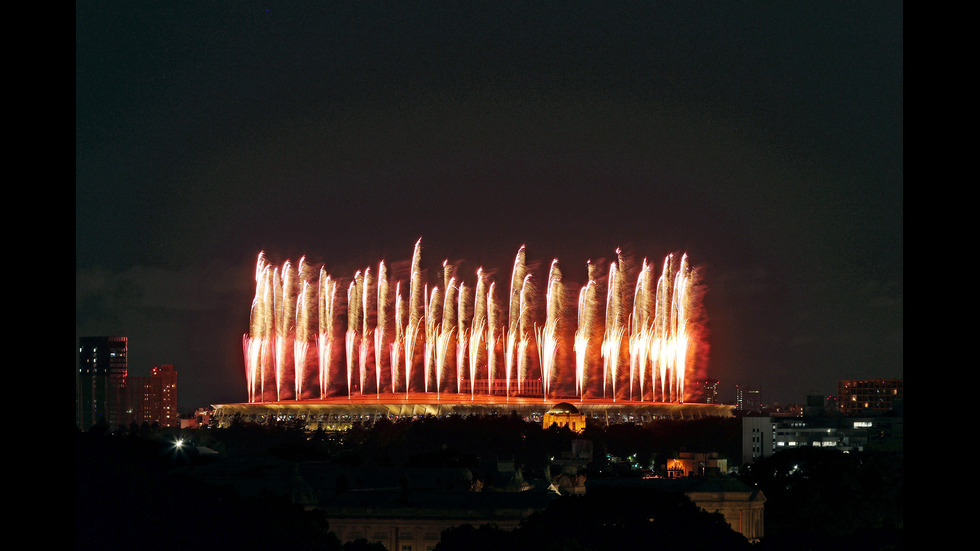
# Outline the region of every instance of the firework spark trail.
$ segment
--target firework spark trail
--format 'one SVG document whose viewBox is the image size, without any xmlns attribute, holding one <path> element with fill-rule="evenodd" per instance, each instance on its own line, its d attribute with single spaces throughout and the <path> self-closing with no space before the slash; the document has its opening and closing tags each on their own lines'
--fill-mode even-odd
<svg viewBox="0 0 980 551">
<path fill-rule="evenodd" d="M 527 368 L 526 363 L 527 363 L 526 359 L 528 355 L 528 351 L 530 344 L 531 335 L 521 338 L 518 344 L 518 354 L 520 359 L 519 368 L 524 372 L 524 376 L 526 379 L 526 374 Z M 519 395 L 522 391 L 522 378 L 518 378 L 517 383 Z"/>
<path fill-rule="evenodd" d="M 423 318 L 424 324 L 423 357 L 423 392 L 429 392 L 430 371 L 432 367 L 435 347 L 434 314 L 428 309 L 431 302 L 427 284 L 425 290 L 425 317 Z M 436 290 L 437 289 L 433 289 L 433 294 Z"/>
<path fill-rule="evenodd" d="M 525 260 L 526 256 L 525 246 L 523 244 L 515 257 L 512 273 L 508 307 L 508 325 L 504 336 L 506 340 L 507 388 L 509 397 L 510 386 L 509 381 L 518 360 L 514 355 L 517 351 L 517 342 L 519 338 L 521 314 L 522 310 L 521 292 L 526 274 Z"/>
<path fill-rule="evenodd" d="M 359 349 L 359 386 L 361 394 L 367 392 L 368 372 L 368 360 L 370 356 L 370 349 L 372 338 L 372 334 L 371 315 L 373 311 L 373 305 L 371 300 L 374 295 L 371 291 L 373 284 L 372 274 L 370 266 L 363 271 L 363 278 L 359 285 L 358 293 L 360 297 L 360 305 L 362 310 L 361 319 L 361 343 Z"/>
<path fill-rule="evenodd" d="M 360 346 L 358 346 L 359 383 L 359 393 L 362 395 L 366 393 L 367 389 L 367 371 L 366 366 L 369 356 L 369 343 L 370 341 L 368 337 L 362 337 Z"/>
<path fill-rule="evenodd" d="M 408 325 L 406 327 L 406 338 L 405 342 L 406 352 L 404 359 L 406 366 L 406 392 L 410 391 L 411 381 L 410 375 L 415 363 L 414 353 L 416 348 L 419 329 L 423 326 L 425 315 L 426 287 L 421 278 L 421 238 L 416 242 L 413 252 L 410 277 Z"/>
<path fill-rule="evenodd" d="M 555 321 L 548 321 L 543 328 L 536 329 L 536 336 L 539 349 L 539 360 L 541 367 L 542 374 L 543 396 L 547 400 L 551 391 L 552 378 L 554 377 L 555 357 L 558 345 Z"/>
<path fill-rule="evenodd" d="M 640 401 L 644 401 L 645 397 L 645 376 L 646 368 L 649 364 L 649 355 L 650 343 L 652 336 L 651 328 L 647 327 L 642 329 L 640 333 L 634 336 L 631 342 L 631 361 L 636 363 L 639 374 L 639 387 Z"/>
<path fill-rule="evenodd" d="M 576 332 L 574 337 L 576 357 L 576 389 L 580 398 L 584 398 L 588 380 L 588 357 L 590 345 L 595 329 L 596 311 L 598 304 L 596 298 L 597 291 L 596 270 L 590 260 L 587 264 L 588 282 L 580 291 L 578 303 Z"/>
<path fill-rule="evenodd" d="M 255 384 L 256 376 L 255 367 L 257 363 L 256 355 L 256 351 L 258 343 L 258 339 L 252 339 L 246 334 L 242 337 L 243 353 L 245 364 L 245 372 L 248 401 L 255 402 Z"/>
<path fill-rule="evenodd" d="M 589 341 L 586 330 L 587 326 L 582 323 L 583 314 L 585 305 L 586 295 L 589 285 L 587 285 L 580 290 L 579 303 L 579 323 L 574 338 L 574 345 L 576 367 L 575 374 L 575 387 L 577 395 L 581 398 L 584 398 L 585 375 L 586 369 L 586 357 Z"/>
<path fill-rule="evenodd" d="M 475 385 L 480 363 L 480 355 L 487 323 L 486 322 L 486 291 L 481 267 L 477 272 L 477 281 L 473 301 L 472 320 L 470 324 L 468 336 L 468 361 L 470 374 L 471 392 L 471 398 L 475 393 Z M 488 392 L 490 392 L 489 369 L 488 365 Z"/>
<path fill-rule="evenodd" d="M 302 399 L 307 391 L 308 377 L 311 368 L 309 356 L 310 350 L 315 351 L 318 332 L 318 290 L 315 284 L 315 270 L 303 256 L 300 262 L 298 272 L 298 283 L 300 288 L 297 300 L 296 317 L 296 342 L 302 343 L 298 346 L 294 345 L 294 357 L 299 356 L 295 361 L 295 372 L 296 400 Z"/>
<path fill-rule="evenodd" d="M 403 345 L 403 341 L 396 338 L 390 345 L 390 360 L 391 382 L 391 392 L 393 393 L 397 392 L 397 375 L 400 363 L 400 352 Z"/>
<path fill-rule="evenodd" d="M 261 357 L 262 365 L 262 401 L 270 400 L 269 394 L 275 391 L 278 378 L 277 357 L 277 341 L 276 332 L 278 319 L 277 304 L 279 300 L 279 288 L 280 284 L 278 269 L 270 266 L 266 271 L 264 295 L 266 301 L 264 309 L 263 324 L 264 332 L 262 340 L 263 344 Z M 267 380 L 269 380 L 269 388 L 265 389 Z"/>
<path fill-rule="evenodd" d="M 361 272 L 357 271 L 348 289 L 348 327 L 345 338 L 347 357 L 347 381 L 348 397 L 350 398 L 353 392 L 353 376 L 355 368 L 359 361 L 360 353 L 358 331 L 361 327 L 362 323 L 360 315 L 362 311 L 360 294 L 363 288 L 363 277 Z"/>
<path fill-rule="evenodd" d="M 669 309 L 672 279 L 671 274 L 671 264 L 673 255 L 669 255 L 664 259 L 663 269 L 657 285 L 656 314 L 656 332 L 654 336 L 654 341 L 651 348 L 656 364 L 656 368 L 660 376 L 661 401 L 669 401 L 669 391 L 667 385 L 667 380 L 670 364 L 668 357 L 669 322 L 670 318 Z"/>
<path fill-rule="evenodd" d="M 377 316 L 374 337 L 376 390 L 379 397 L 382 391 L 382 378 L 381 374 L 382 370 L 383 353 L 387 346 L 385 340 L 387 336 L 388 316 L 388 290 L 387 273 L 384 262 L 382 260 L 379 265 L 376 305 Z"/>
<path fill-rule="evenodd" d="M 495 369 L 496 365 L 496 356 L 495 351 L 498 338 L 497 328 L 500 326 L 499 315 L 499 308 L 496 303 L 494 291 L 495 291 L 495 282 L 492 281 L 487 291 L 487 338 L 486 342 L 487 348 L 487 366 L 488 388 L 488 394 L 492 394 L 492 382 L 497 374 Z"/>
<path fill-rule="evenodd" d="M 256 401 L 256 396 L 261 396 L 264 389 L 265 361 L 264 353 L 270 334 L 268 305 L 270 304 L 269 274 L 270 270 L 263 251 L 258 256 L 255 269 L 255 279 L 256 289 L 250 310 L 249 333 L 243 336 L 243 349 L 246 365 L 246 376 L 249 400 Z"/>
<path fill-rule="evenodd" d="M 268 370 L 271 378 L 269 392 L 275 394 L 275 400 L 279 400 L 279 394 L 280 360 L 281 356 L 279 343 L 283 330 L 281 322 L 282 298 L 282 281 L 279 267 L 272 266 L 269 276 L 269 286 L 270 302 L 268 307 L 270 316 L 269 337 L 269 349 Z"/>
<path fill-rule="evenodd" d="M 327 273 L 325 269 L 321 268 L 319 282 L 319 295 L 320 299 L 319 322 L 318 360 L 320 391 L 321 399 L 326 398 L 330 383 L 330 370 L 333 354 L 333 340 L 335 336 L 335 327 L 336 315 L 335 311 L 336 283 Z"/>
<path fill-rule="evenodd" d="M 521 361 L 522 339 L 520 338 L 519 325 L 512 333 L 508 327 L 504 329 L 503 337 L 505 341 L 505 369 L 506 367 L 505 381 L 508 398 L 511 391 L 511 382 L 517 380 L 517 394 L 521 393 L 521 382 L 519 379 L 519 373 Z"/>
<path fill-rule="evenodd" d="M 679 271 L 675 277 L 672 312 L 676 316 L 673 323 L 675 354 L 674 364 L 675 382 L 675 392 L 676 400 L 680 401 L 684 400 L 684 387 L 688 348 L 689 344 L 688 329 L 688 308 L 689 286 L 691 279 L 688 273 L 687 256 L 685 253 L 681 258 Z"/>
<path fill-rule="evenodd" d="M 462 393 L 462 387 L 466 372 L 467 362 L 467 346 L 471 329 L 470 324 L 471 314 L 467 308 L 469 293 L 465 283 L 461 281 L 457 295 L 457 322 L 456 369 L 457 393 Z M 470 374 L 471 387 L 473 378 L 472 374 Z"/>
<path fill-rule="evenodd" d="M 438 332 L 436 352 L 436 390 L 438 396 L 442 389 L 442 378 L 449 353 L 449 349 L 454 337 L 455 329 L 445 331 L 441 330 Z"/>
<path fill-rule="evenodd" d="M 255 401 L 262 378 L 261 373 L 262 365 L 261 348 L 260 344 L 264 338 L 265 331 L 264 322 L 264 310 L 267 303 L 264 299 L 265 289 L 265 274 L 267 270 L 264 252 L 260 252 L 256 261 L 255 274 L 255 282 L 256 288 L 250 310 L 249 332 L 243 336 L 243 350 L 246 363 L 245 367 L 249 401 Z"/>
<path fill-rule="evenodd" d="M 487 290 L 483 275 L 483 267 L 476 270 L 476 289 L 473 295 L 473 316 L 470 325 L 470 346 L 469 350 L 470 356 L 470 368 L 473 373 L 474 385 L 481 363 L 481 354 L 485 356 L 486 352 L 483 348 L 486 344 L 487 316 Z M 490 366 L 488 360 L 487 367 L 487 377 L 490 377 Z"/>
<path fill-rule="evenodd" d="M 274 366 L 275 374 L 276 401 L 281 400 L 281 389 L 286 355 L 285 351 L 288 334 L 288 325 L 285 320 L 287 315 L 285 305 L 285 298 L 287 291 L 288 274 L 291 263 L 286 261 L 281 271 L 275 268 L 273 277 L 275 308 L 275 330 L 274 334 L 275 352 L 275 361 Z"/>
<path fill-rule="evenodd" d="M 618 349 L 615 348 L 616 344 L 615 335 L 618 330 L 618 313 L 616 309 L 619 303 L 617 289 L 617 265 L 614 261 L 610 267 L 608 281 L 604 330 L 602 349 L 603 365 L 603 395 L 605 399 L 607 386 L 610 375 L 614 377 L 613 370 L 615 368 L 613 355 L 618 355 Z"/>
<path fill-rule="evenodd" d="M 395 338 L 391 345 L 391 352 L 390 361 L 392 393 L 396 392 L 397 379 L 398 373 L 400 354 L 403 349 L 405 340 L 404 316 L 403 307 L 404 302 L 401 293 L 400 282 L 396 283 L 395 300 L 395 322 L 396 326 L 395 333 Z M 406 392 L 407 388 L 408 373 L 406 373 Z"/>
<path fill-rule="evenodd" d="M 437 350 L 438 361 L 436 363 L 436 367 L 441 376 L 445 377 L 454 372 L 458 378 L 458 366 L 450 365 L 455 356 L 450 353 L 457 330 L 458 318 L 456 309 L 458 292 L 455 277 L 451 276 L 445 261 L 444 268 L 446 274 L 443 300 L 442 321 L 438 329 L 440 350 Z M 439 385 L 441 391 L 441 382 Z"/>
<path fill-rule="evenodd" d="M 468 359 L 470 378 L 471 392 L 471 396 L 475 394 L 475 387 L 479 366 L 479 354 L 485 329 L 485 322 L 482 319 L 470 328 L 468 336 Z M 490 390 L 490 383 L 488 374 L 488 393 Z"/>
<path fill-rule="evenodd" d="M 633 394 L 634 378 L 639 376 L 642 380 L 642 367 L 640 363 L 640 356 L 638 352 L 642 344 L 640 341 L 641 335 L 630 331 L 627 343 L 630 361 L 629 364 L 629 400 L 633 401 Z M 642 402 L 642 391 L 641 389 L 640 396 Z M 642 388 L 642 382 L 639 386 Z"/>
<path fill-rule="evenodd" d="M 414 325 L 410 323 L 406 328 L 406 333 L 404 342 L 405 352 L 405 374 L 406 395 L 410 390 L 410 384 L 417 339 L 419 335 L 420 325 L 425 319 L 420 317 Z"/>
<path fill-rule="evenodd" d="M 300 284 L 302 288 L 297 298 L 294 346 L 294 371 L 295 399 L 299 400 L 303 397 L 304 385 L 306 381 L 308 362 L 308 352 L 316 340 L 316 329 L 311 324 L 318 322 L 317 305 L 317 299 L 314 288 L 308 281 L 302 280 Z M 301 276 L 309 276 L 305 269 L 300 269 Z M 302 263 L 300 268 L 306 268 Z"/>
<path fill-rule="evenodd" d="M 512 272 L 511 284 L 509 297 L 508 318 L 508 328 L 510 333 L 517 333 L 520 321 L 521 303 L 521 291 L 526 275 L 525 258 L 526 254 L 524 245 L 522 245 L 519 250 L 516 256 Z"/>
<path fill-rule="evenodd" d="M 434 379 L 438 379 L 439 375 L 436 371 L 438 366 L 437 359 L 438 344 L 442 321 L 442 292 L 438 286 L 434 286 L 431 292 L 427 294 L 425 330 L 425 391 L 429 392 L 429 383 Z"/>
<path fill-rule="evenodd" d="M 646 391 L 646 373 L 647 369 L 650 364 L 649 357 L 650 343 L 652 336 L 652 330 L 648 327 L 643 327 L 638 331 L 634 330 L 629 336 L 628 341 L 630 360 L 630 399 L 633 400 L 633 391 L 634 383 L 637 383 L 639 394 L 639 400 L 644 402 Z"/>
<path fill-rule="evenodd" d="M 650 289 L 651 267 L 644 258 L 637 280 L 636 289 L 634 293 L 633 312 L 631 319 L 630 350 L 630 390 L 631 400 L 634 383 L 634 375 L 638 378 L 640 401 L 644 400 L 646 373 L 649 366 L 648 357 L 650 333 L 650 317 L 654 307 L 652 303 L 653 299 Z"/>
<path fill-rule="evenodd" d="M 244 364 L 244 370 L 246 381 L 246 388 L 247 398 L 249 402 L 254 402 L 254 370 L 253 372 L 254 360 L 253 355 L 250 350 L 252 342 L 247 333 L 242 336 L 242 344 Z"/>
<path fill-rule="evenodd" d="M 554 259 L 551 265 L 546 296 L 546 319 L 544 327 L 536 330 L 540 368 L 544 399 L 548 398 L 555 373 L 555 361 L 559 344 L 558 339 L 558 325 L 563 310 L 562 297 L 561 272 L 558 265 L 558 259 Z"/>
<path fill-rule="evenodd" d="M 299 278 L 299 266 L 303 265 L 306 257 L 302 257 L 296 266 L 287 261 L 284 265 L 282 271 L 282 300 L 281 321 L 284 331 L 280 333 L 280 391 L 295 394 L 295 371 L 296 363 L 295 353 L 297 337 L 297 321 L 301 282 Z M 286 395 L 279 398 L 296 397 Z"/>
<path fill-rule="evenodd" d="M 352 394 L 352 380 L 354 356 L 356 345 L 356 332 L 350 329 L 346 332 L 345 339 L 347 358 L 347 380 L 348 398 L 351 398 Z"/>
<path fill-rule="evenodd" d="M 517 331 L 511 332 L 509 328 L 505 328 L 503 336 L 505 343 L 505 375 L 506 395 L 509 399 L 511 385 L 510 384 L 514 367 L 515 358 L 515 354 L 517 350 Z"/>
<path fill-rule="evenodd" d="M 625 327 L 619 326 L 610 331 L 605 342 L 604 352 L 607 362 L 608 368 L 608 372 L 610 376 L 611 394 L 614 401 L 617 399 L 617 384 L 621 359 L 620 356 L 622 348 L 622 343 L 625 332 Z"/>
<path fill-rule="evenodd" d="M 651 272 L 651 268 L 646 259 L 644 259 L 637 280 L 636 288 L 634 293 L 633 314 L 632 313 L 633 325 L 635 334 L 640 333 L 647 324 L 651 310 L 650 282 Z"/>
<path fill-rule="evenodd" d="M 680 398 L 679 390 L 680 386 L 680 375 L 679 371 L 682 366 L 681 335 L 683 320 L 683 301 L 680 299 L 683 292 L 683 271 L 679 270 L 674 277 L 673 291 L 671 295 L 671 306 L 670 310 L 671 318 L 670 322 L 671 340 L 671 359 L 673 379 L 671 389 L 676 400 Z M 684 260 L 682 257 L 681 263 L 683 267 Z"/>
<path fill-rule="evenodd" d="M 470 333 L 470 329 L 462 328 L 457 331 L 456 354 L 456 373 L 457 393 L 463 393 L 464 381 L 469 379 L 472 387 L 472 375 L 470 375 L 468 368 L 469 367 L 467 349 L 468 343 L 471 337 Z"/>
<path fill-rule="evenodd" d="M 295 369 L 296 374 L 295 378 L 294 399 L 299 400 L 302 396 L 302 378 L 305 374 L 305 363 L 307 359 L 307 354 L 309 347 L 309 342 L 297 340 L 293 342 Z"/>
<path fill-rule="evenodd" d="M 532 299 L 534 288 L 531 279 L 533 274 L 527 274 L 521 286 L 520 301 L 520 314 L 518 356 L 518 375 L 517 382 L 519 394 L 523 392 L 522 383 L 529 378 L 529 363 L 530 359 L 528 351 L 535 332 L 534 328 Z"/>
</svg>

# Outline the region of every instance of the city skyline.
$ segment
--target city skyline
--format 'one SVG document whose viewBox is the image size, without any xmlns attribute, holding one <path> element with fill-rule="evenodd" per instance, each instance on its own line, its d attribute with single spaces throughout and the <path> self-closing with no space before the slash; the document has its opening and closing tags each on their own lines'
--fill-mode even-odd
<svg viewBox="0 0 980 551">
<path fill-rule="evenodd" d="M 501 280 L 522 244 L 540 274 L 557 257 L 569 282 L 583 283 L 587 261 L 610 263 L 620 247 L 639 261 L 679 251 L 688 253 L 703 274 L 709 360 L 706 375 L 722 382 L 722 399 L 732 401 L 735 384 L 759 386 L 766 402 L 801 402 L 810 391 L 830 396 L 840 379 L 903 378 L 903 63 L 901 6 L 835 2 L 801 6 L 537 6 L 519 14 L 508 6 L 392 6 L 382 12 L 343 3 L 322 6 L 76 6 L 76 335 L 129 336 L 130 371 L 139 376 L 155 365 L 173 364 L 180 373 L 180 405 L 187 408 L 246 400 L 242 335 L 247 334 L 256 255 L 262 251 L 277 259 L 306 257 L 345 278 L 378 261 L 408 264 L 411 245 L 423 237 L 430 272 L 444 261 L 495 268 Z"/>
</svg>

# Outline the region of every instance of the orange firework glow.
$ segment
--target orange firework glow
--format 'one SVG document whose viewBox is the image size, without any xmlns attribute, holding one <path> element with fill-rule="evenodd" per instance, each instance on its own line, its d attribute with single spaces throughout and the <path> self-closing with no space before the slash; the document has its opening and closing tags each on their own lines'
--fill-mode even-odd
<svg viewBox="0 0 980 551">
<path fill-rule="evenodd" d="M 249 402 L 304 400 L 416 392 L 475 397 L 482 395 L 621 400 L 626 401 L 683 402 L 687 396 L 685 383 L 695 365 L 701 364 L 698 347 L 702 334 L 697 272 L 690 267 L 687 255 L 666 255 L 659 277 L 645 258 L 637 274 L 626 273 L 629 260 L 619 251 L 604 281 L 590 261 L 587 282 L 577 293 L 564 285 L 557 259 L 553 260 L 547 275 L 539 281 L 525 263 L 525 248 L 521 246 L 514 262 L 508 295 L 500 301 L 491 275 L 479 268 L 473 285 L 465 284 L 448 262 L 443 263 L 443 280 L 431 287 L 421 279 L 421 239 L 415 244 L 408 284 L 390 281 L 385 263 L 355 272 L 348 285 L 346 305 L 338 294 L 338 280 L 302 258 L 295 267 L 290 261 L 274 267 L 261 252 L 257 261 L 249 331 L 242 340 Z M 538 316 L 537 290 L 544 292 L 543 314 Z"/>
</svg>

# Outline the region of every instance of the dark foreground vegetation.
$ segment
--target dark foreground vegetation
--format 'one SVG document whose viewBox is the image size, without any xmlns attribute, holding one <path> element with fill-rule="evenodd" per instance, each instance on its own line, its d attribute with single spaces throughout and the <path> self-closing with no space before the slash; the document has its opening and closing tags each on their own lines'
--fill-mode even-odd
<svg viewBox="0 0 980 551">
<path fill-rule="evenodd" d="M 659 492 L 641 488 L 620 488 L 599 486 L 584 496 L 567 496 L 554 501 L 546 510 L 532 515 L 516 530 L 507 532 L 490 526 L 475 527 L 466 525 L 445 531 L 435 551 L 483 551 L 500 550 L 523 551 L 568 551 L 577 550 L 610 551 L 645 549 L 708 551 L 748 550 L 753 548 L 744 537 L 731 529 L 721 514 L 704 512 L 682 494 Z"/>
<path fill-rule="evenodd" d="M 308 512 L 277 495 L 247 498 L 237 494 L 231 488 L 204 484 L 185 468 L 191 459 L 174 449 L 170 440 L 145 439 L 138 436 L 110 436 L 79 432 L 76 438 L 76 549 L 138 549 L 142 550 L 213 549 L 253 550 L 258 549 L 335 550 L 342 549 L 321 514 Z"/>
<path fill-rule="evenodd" d="M 716 451 L 734 464 L 739 454 L 740 436 L 738 420 L 670 421 L 646 425 L 590 426 L 582 435 L 526 422 L 512 415 L 490 418 L 429 418 L 410 421 L 381 421 L 340 433 L 308 432 L 286 422 L 260 425 L 237 423 L 226 429 L 106 431 L 76 432 L 76 549 L 203 549 L 380 550 L 384 547 L 362 541 L 341 544 L 330 530 L 328 519 L 317 509 L 303 508 L 281 492 L 247 496 L 201 475 L 209 465 L 249 457 L 263 457 L 289 463 L 315 461 L 382 468 L 419 467 L 459 467 L 469 469 L 492 492 L 497 460 L 511 460 L 529 481 L 547 477 L 551 459 L 570 449 L 573 439 L 587 439 L 593 443 L 593 462 L 586 468 L 591 487 L 585 496 L 560 497 L 511 533 L 488 526 L 463 526 L 444 532 L 439 551 L 492 549 L 577 550 L 631 549 L 892 550 L 903 549 L 903 466 L 901 453 L 841 453 L 833 450 L 801 449 L 781 452 L 741 470 L 739 479 L 762 490 L 766 497 L 766 539 L 753 545 L 729 528 L 720 515 L 700 511 L 686 497 L 632 488 L 603 487 L 599 482 L 607 477 L 629 477 L 658 472 L 667 459 L 682 451 Z M 177 438 L 191 445 L 175 449 Z"/>
<path fill-rule="evenodd" d="M 761 548 L 768 550 L 895 550 L 903 548 L 904 490 L 902 453 L 872 451 L 844 453 L 834 449 L 796 448 L 780 452 L 756 462 L 744 469 L 742 480 L 760 488 L 766 496 L 766 537 Z"/>
</svg>

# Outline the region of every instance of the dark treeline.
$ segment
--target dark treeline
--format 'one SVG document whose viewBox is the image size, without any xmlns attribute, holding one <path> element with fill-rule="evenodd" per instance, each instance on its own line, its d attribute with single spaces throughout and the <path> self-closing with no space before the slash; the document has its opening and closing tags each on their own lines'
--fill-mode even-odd
<svg viewBox="0 0 980 551">
<path fill-rule="evenodd" d="M 828 448 L 793 448 L 759 460 L 746 468 L 740 477 L 744 482 L 760 487 L 766 497 L 766 538 L 761 547 L 766 550 L 824 550 L 828 549 L 895 550 L 902 548 L 904 504 L 903 458 L 901 453 L 883 451 L 845 452 Z"/>
<path fill-rule="evenodd" d="M 589 423 L 584 433 L 576 434 L 565 428 L 552 427 L 548 429 L 512 414 L 497 416 L 457 416 L 391 420 L 382 418 L 371 424 L 355 424 L 350 430 L 340 433 L 301 431 L 299 422 L 275 422 L 266 424 L 234 423 L 228 428 L 189 432 L 187 437 L 198 439 L 200 443 L 227 454 L 268 453 L 292 460 L 333 460 L 352 465 L 407 466 L 414 462 L 453 461 L 452 465 L 478 468 L 481 463 L 507 459 L 527 467 L 536 466 L 571 449 L 574 438 L 592 441 L 594 452 L 594 469 L 608 468 L 607 456 L 624 459 L 633 456 L 635 464 L 660 466 L 681 451 L 717 452 L 731 462 L 739 458 L 741 441 L 740 425 L 737 419 L 709 418 L 698 420 L 661 420 L 643 425 Z"/>
<path fill-rule="evenodd" d="M 681 494 L 668 493 L 639 488 L 615 488 L 600 486 L 583 496 L 562 497 L 552 503 L 546 510 L 533 514 L 515 530 L 508 532 L 489 526 L 474 527 L 467 525 L 445 531 L 436 551 L 483 551 L 500 550 L 523 551 L 616 551 L 627 550 L 728 551 L 753 549 L 748 541 L 740 534 L 732 530 L 720 513 L 707 513 Z"/>
<path fill-rule="evenodd" d="M 185 470 L 189 459 L 174 448 L 172 442 L 160 439 L 78 432 L 76 436 L 76 549 L 112 550 L 117 549 L 168 550 L 179 549 L 257 549 L 340 550 L 341 546 L 323 517 L 275 496 L 243 497 L 227 487 L 204 484 Z"/>
<path fill-rule="evenodd" d="M 513 414 L 494 417 L 461 417 L 382 420 L 337 433 L 304 430 L 299 423 L 277 422 L 261 425 L 238 422 L 221 429 L 172 430 L 142 427 L 127 434 L 101 431 L 76 432 L 77 549 L 130 547 L 137 541 L 140 548 L 332 549 L 372 549 L 367 542 L 338 543 L 321 512 L 308 511 L 280 496 L 242 497 L 229 487 L 204 483 L 194 474 L 196 466 L 247 456 L 272 457 L 289 462 L 326 461 L 341 465 L 386 468 L 421 467 L 464 467 L 491 490 L 498 461 L 513 462 L 527 480 L 547 478 L 552 459 L 571 449 L 573 439 L 591 440 L 594 457 L 586 472 L 591 483 L 612 476 L 636 476 L 629 463 L 659 467 L 682 451 L 716 452 L 734 462 L 740 450 L 740 426 L 737 419 L 659 421 L 642 426 L 590 424 L 582 434 L 525 421 Z M 560 497 L 550 508 L 531 517 L 513 534 L 488 527 L 463 526 L 445 533 L 439 549 L 702 549 L 838 549 L 893 550 L 902 548 L 903 468 L 901 453 L 869 452 L 844 453 L 827 449 L 803 448 L 780 452 L 741 469 L 740 480 L 763 491 L 766 497 L 766 539 L 751 546 L 738 534 L 718 526 L 720 515 L 707 515 L 682 496 L 666 496 L 647 490 L 591 487 L 585 496 Z M 173 441 L 183 438 L 192 445 L 176 451 Z M 205 456 L 205 447 L 219 453 Z"/>
</svg>

